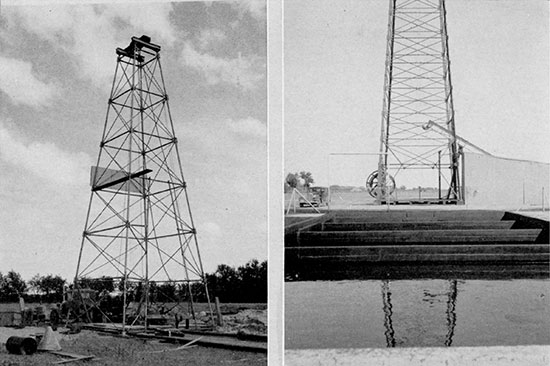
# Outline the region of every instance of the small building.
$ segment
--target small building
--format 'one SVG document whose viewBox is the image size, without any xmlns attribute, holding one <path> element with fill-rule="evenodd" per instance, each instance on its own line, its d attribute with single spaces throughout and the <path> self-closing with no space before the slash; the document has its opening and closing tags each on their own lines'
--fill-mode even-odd
<svg viewBox="0 0 550 366">
<path fill-rule="evenodd" d="M 21 307 L 19 303 L 2 303 L 0 306 L 0 326 L 4 327 L 9 326 L 22 326 L 22 318 L 23 320 L 22 314 Z"/>
</svg>

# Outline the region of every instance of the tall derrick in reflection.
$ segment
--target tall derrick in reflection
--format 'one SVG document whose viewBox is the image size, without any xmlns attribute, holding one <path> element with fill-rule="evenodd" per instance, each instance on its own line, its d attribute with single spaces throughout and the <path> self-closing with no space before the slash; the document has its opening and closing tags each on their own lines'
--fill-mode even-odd
<svg viewBox="0 0 550 366">
<path fill-rule="evenodd" d="M 390 280 L 383 280 L 381 283 L 381 289 L 384 317 L 384 324 L 386 343 L 386 347 L 391 348 L 395 347 L 398 345 L 403 345 L 403 340 L 398 340 L 394 326 L 394 307 L 392 303 L 392 293 L 390 287 Z M 457 280 L 449 280 L 447 281 L 449 288 L 445 295 L 447 297 L 445 314 L 446 318 L 446 334 L 444 342 L 444 346 L 451 346 L 456 325 L 456 316 L 457 286 Z M 407 316 L 412 316 L 417 314 L 404 314 Z"/>
</svg>

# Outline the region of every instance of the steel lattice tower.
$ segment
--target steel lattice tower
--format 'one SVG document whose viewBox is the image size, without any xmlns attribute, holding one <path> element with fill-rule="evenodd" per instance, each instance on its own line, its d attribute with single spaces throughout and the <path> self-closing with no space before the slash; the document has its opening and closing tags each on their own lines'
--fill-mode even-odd
<svg viewBox="0 0 550 366">
<path fill-rule="evenodd" d="M 401 184 L 407 184 L 409 177 L 416 176 L 415 181 L 422 178 L 422 186 L 427 187 L 439 186 L 439 197 L 434 197 L 441 203 L 457 203 L 462 201 L 458 168 L 459 158 L 455 129 L 455 117 L 453 103 L 445 4 L 445 0 L 390 0 L 385 76 L 383 111 L 382 117 L 379 165 L 375 185 L 386 187 L 392 184 L 388 176 L 394 177 Z M 443 128 L 429 128 L 434 124 Z M 382 194 L 377 194 L 379 200 L 383 199 Z"/>
<path fill-rule="evenodd" d="M 189 292 L 193 316 L 191 284 L 198 280 L 206 286 L 196 233 L 190 206 L 165 86 L 160 60 L 160 46 L 151 43 L 148 36 L 134 37 L 127 49 L 116 48 L 116 67 L 96 166 L 91 168 L 91 194 L 88 211 L 78 262 L 75 283 L 76 288 L 87 286 L 85 281 L 96 278 L 112 278 L 118 283 L 126 305 L 130 300 L 131 290 L 136 290 L 136 285 L 141 287 L 139 302 L 140 314 L 136 317 L 143 317 L 147 326 L 150 287 L 168 283 L 186 286 Z M 129 309 L 123 305 L 122 329 L 123 333 Z M 204 289 L 209 303 L 208 289 Z"/>
</svg>

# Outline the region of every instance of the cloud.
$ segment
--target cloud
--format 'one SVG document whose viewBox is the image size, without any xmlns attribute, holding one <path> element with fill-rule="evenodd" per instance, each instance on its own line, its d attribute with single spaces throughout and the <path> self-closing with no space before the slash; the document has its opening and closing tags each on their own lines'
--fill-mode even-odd
<svg viewBox="0 0 550 366">
<path fill-rule="evenodd" d="M 197 230 L 199 236 L 200 242 L 210 243 L 218 241 L 223 239 L 222 228 L 217 224 L 213 222 L 203 222 Z"/>
<path fill-rule="evenodd" d="M 266 20 L 266 10 L 267 0 L 231 0 L 225 1 L 215 0 L 213 1 L 204 1 L 203 4 L 209 7 L 217 3 L 228 4 L 237 12 L 241 18 L 244 14 L 248 14 L 252 17 L 258 20 Z"/>
<path fill-rule="evenodd" d="M 202 53 L 196 50 L 190 42 L 186 42 L 181 53 L 183 64 L 198 71 L 205 77 L 208 84 L 213 85 L 222 83 L 234 85 L 245 90 L 253 90 L 257 88 L 264 77 L 265 71 L 265 66 L 260 57 L 256 56 L 243 57 L 240 53 L 237 58 L 230 59 L 218 57 L 207 53 Z"/>
<path fill-rule="evenodd" d="M 198 233 L 206 271 L 214 270 L 217 264 L 241 265 L 251 258 L 267 259 L 267 232 L 266 228 L 267 192 L 266 179 L 267 173 L 265 123 L 249 117 L 242 119 L 228 119 L 206 118 L 187 124 L 180 123 L 175 126 L 177 135 L 185 136 L 180 141 L 187 147 L 182 153 L 182 161 L 186 175 L 193 213 Z M 232 248 L 239 250 L 228 250 Z"/>
<path fill-rule="evenodd" d="M 112 22 L 116 22 L 115 16 L 128 23 L 132 29 L 139 30 L 152 37 L 152 43 L 161 43 L 165 46 L 171 47 L 177 39 L 176 31 L 170 20 L 170 14 L 173 9 L 172 4 L 168 3 L 158 3 L 154 4 L 142 4 L 138 6 L 134 4 L 113 4 L 105 8 L 105 12 Z M 133 34 L 138 37 L 142 34 Z"/>
<path fill-rule="evenodd" d="M 227 37 L 221 30 L 217 29 L 202 29 L 198 37 L 199 47 L 203 51 L 212 45 L 220 42 L 225 40 Z"/>
<path fill-rule="evenodd" d="M 172 5 L 168 3 L 158 3 L 154 4 L 62 5 L 16 7 L 9 7 L 3 14 L 11 23 L 19 25 L 43 40 L 50 42 L 52 46 L 60 48 L 73 57 L 79 74 L 100 88 L 111 82 L 116 58 L 115 51 L 116 47 L 126 47 L 130 41 L 130 36 L 151 35 L 153 43 L 161 43 L 171 46 L 177 38 L 175 30 L 170 22 L 169 15 L 172 10 Z"/>
<path fill-rule="evenodd" d="M 52 143 L 33 142 L 26 144 L 6 128 L 0 124 L 0 158 L 6 162 L 14 166 L 20 167 L 52 183 L 67 185 L 81 184 L 89 179 L 89 168 L 91 164 L 91 158 L 86 154 L 81 152 L 75 153 L 68 152 L 61 149 Z"/>
<path fill-rule="evenodd" d="M 200 165 L 204 169 L 203 160 L 215 162 L 207 165 L 208 169 L 220 170 L 220 174 L 207 175 L 213 179 L 220 179 L 220 184 L 225 184 L 225 176 L 221 172 L 227 169 L 233 171 L 236 166 L 257 167 L 265 165 L 265 155 L 267 147 L 267 128 L 266 123 L 251 117 L 239 119 L 232 119 L 204 118 L 188 124 L 182 124 L 176 125 L 176 135 L 188 136 L 185 139 L 189 145 L 182 155 L 189 161 L 197 164 L 197 170 Z"/>
<path fill-rule="evenodd" d="M 32 64 L 21 60 L 8 58 L 0 56 L 0 68 L 3 72 L 0 72 L 0 89 L 16 104 L 24 104 L 36 107 L 49 104 L 58 92 L 57 86 L 52 83 L 46 83 L 38 79 L 32 72 Z"/>
<path fill-rule="evenodd" d="M 247 12 L 253 17 L 259 20 L 262 20 L 266 18 L 266 0 L 237 0 L 232 2 L 231 3 L 232 7 L 236 9 L 240 14 Z"/>
<path fill-rule="evenodd" d="M 234 120 L 229 119 L 226 122 L 229 126 L 232 132 L 247 137 L 254 137 L 265 138 L 266 136 L 267 128 L 266 124 L 254 118 L 249 117 L 244 119 Z"/>
</svg>

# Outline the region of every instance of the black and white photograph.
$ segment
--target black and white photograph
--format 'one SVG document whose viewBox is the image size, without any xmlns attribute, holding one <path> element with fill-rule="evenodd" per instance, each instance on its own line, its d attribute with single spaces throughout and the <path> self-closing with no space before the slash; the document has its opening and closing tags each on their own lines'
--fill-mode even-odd
<svg viewBox="0 0 550 366">
<path fill-rule="evenodd" d="M 548 204 L 549 200 L 549 58 L 548 1 L 481 0 L 291 1 L 284 2 L 284 246 L 284 341 L 286 365 L 354 364 L 377 365 L 541 365 L 550 363 L 548 347 L 550 337 Z"/>
<path fill-rule="evenodd" d="M 267 204 L 267 32 L 266 1 L 212 2 L 59 2 L 13 3 L 1 6 L 0 63 L 0 166 L 1 224 L 0 247 L 0 364 L 41 365 L 63 363 L 109 365 L 216 365 L 267 365 Z"/>
<path fill-rule="evenodd" d="M 546 366 L 550 364 L 550 2 L 546 0 L 0 0 L 0 365 L 197 365 L 296 366 L 349 365 Z"/>
</svg>

